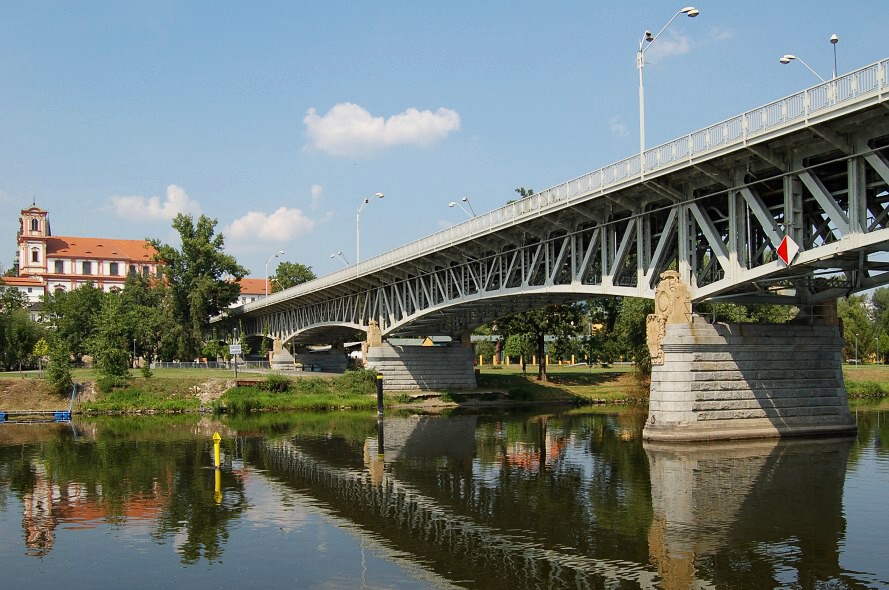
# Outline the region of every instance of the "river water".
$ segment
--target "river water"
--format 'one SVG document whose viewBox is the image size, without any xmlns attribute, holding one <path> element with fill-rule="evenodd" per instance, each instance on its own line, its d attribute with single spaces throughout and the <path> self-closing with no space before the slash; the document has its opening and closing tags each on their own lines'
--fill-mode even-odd
<svg viewBox="0 0 889 590">
<path fill-rule="evenodd" d="M 500 412 L 387 416 L 380 424 L 375 416 L 361 413 L 285 414 L 213 418 L 188 416 L 79 419 L 70 424 L 0 424 L 0 588 L 388 588 L 889 588 L 889 410 L 858 408 L 858 438 L 743 442 L 727 444 L 651 445 L 640 440 L 646 414 L 638 410 L 538 408 Z M 213 433 L 220 433 L 220 469 L 214 469 Z"/>
</svg>

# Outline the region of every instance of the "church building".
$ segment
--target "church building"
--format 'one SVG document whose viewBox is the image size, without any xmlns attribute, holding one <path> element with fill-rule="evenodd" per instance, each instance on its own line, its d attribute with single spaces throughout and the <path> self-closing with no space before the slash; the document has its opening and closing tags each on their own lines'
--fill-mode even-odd
<svg viewBox="0 0 889 590">
<path fill-rule="evenodd" d="M 105 291 L 123 288 L 127 275 L 140 274 L 147 276 L 158 276 L 159 264 L 152 259 L 156 251 L 147 241 L 118 239 L 63 236 L 52 236 L 47 211 L 34 205 L 21 211 L 19 232 L 17 238 L 16 264 L 19 277 L 40 285 L 43 294 L 59 290 L 70 291 L 88 282 Z"/>
</svg>

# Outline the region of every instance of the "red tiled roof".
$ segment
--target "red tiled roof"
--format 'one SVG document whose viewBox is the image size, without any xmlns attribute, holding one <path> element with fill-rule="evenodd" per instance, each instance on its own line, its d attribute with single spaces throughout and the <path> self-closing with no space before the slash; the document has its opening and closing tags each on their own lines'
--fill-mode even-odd
<svg viewBox="0 0 889 590">
<path fill-rule="evenodd" d="M 0 282 L 9 286 L 35 286 L 42 287 L 42 281 L 38 279 L 30 277 L 9 276 L 0 277 Z"/>
<path fill-rule="evenodd" d="M 132 240 L 116 239 L 55 236 L 46 238 L 47 256 L 74 258 L 88 258 L 109 259 L 150 262 L 155 254 L 154 248 L 144 240 Z"/>
<path fill-rule="evenodd" d="M 239 281 L 241 289 L 241 295 L 265 295 L 266 291 L 266 283 L 265 279 L 244 278 Z"/>
</svg>

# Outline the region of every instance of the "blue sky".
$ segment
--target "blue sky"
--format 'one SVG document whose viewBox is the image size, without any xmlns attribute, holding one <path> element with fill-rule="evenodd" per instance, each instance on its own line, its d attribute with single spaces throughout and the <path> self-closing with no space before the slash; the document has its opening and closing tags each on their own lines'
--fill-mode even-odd
<svg viewBox="0 0 889 590">
<path fill-rule="evenodd" d="M 334 251 L 356 262 L 356 211 L 365 197 L 384 192 L 361 213 L 361 256 L 364 260 L 463 220 L 467 215 L 447 204 L 466 195 L 477 213 L 494 209 L 513 197 L 518 186 L 541 190 L 633 154 L 639 148 L 638 77 L 634 59 L 644 30 L 658 31 L 685 4 L 663 0 L 627 2 L 382 2 L 70 1 L 0 1 L 0 207 L 0 267 L 12 265 L 19 212 L 33 201 L 49 211 L 54 234 L 137 239 L 151 236 L 175 243 L 169 220 L 179 211 L 216 217 L 228 251 L 260 278 L 271 255 L 284 249 L 284 259 L 310 265 L 319 276 L 343 268 Z M 889 56 L 885 43 L 889 6 L 884 0 L 835 2 L 803 0 L 733 2 L 707 0 L 691 3 L 701 12 L 697 18 L 679 17 L 645 54 L 646 144 L 651 147 L 819 82 L 801 63 L 779 64 L 782 54 L 794 53 L 827 79 L 834 68 L 830 34 L 838 34 L 837 57 L 841 74 Z"/>
</svg>

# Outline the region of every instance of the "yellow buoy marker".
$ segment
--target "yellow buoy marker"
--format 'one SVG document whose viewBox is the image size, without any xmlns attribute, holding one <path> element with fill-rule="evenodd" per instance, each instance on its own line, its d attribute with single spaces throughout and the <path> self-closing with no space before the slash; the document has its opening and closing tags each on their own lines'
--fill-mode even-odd
<svg viewBox="0 0 889 590">
<path fill-rule="evenodd" d="M 214 465 L 217 470 L 221 467 L 220 456 L 220 447 L 221 437 L 218 432 L 214 432 L 212 439 L 214 443 Z"/>
</svg>

